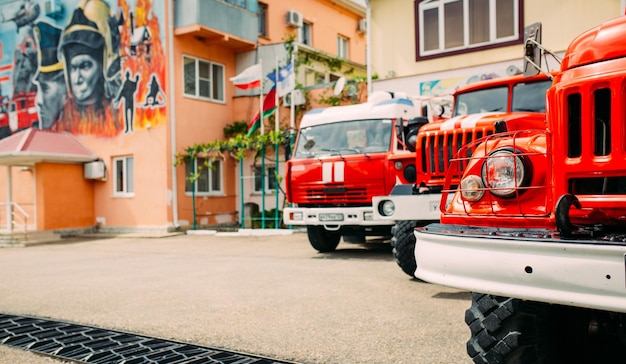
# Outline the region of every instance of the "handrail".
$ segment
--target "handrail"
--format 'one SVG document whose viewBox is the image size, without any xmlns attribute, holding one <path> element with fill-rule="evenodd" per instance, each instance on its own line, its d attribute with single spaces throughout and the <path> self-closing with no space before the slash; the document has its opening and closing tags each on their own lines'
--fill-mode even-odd
<svg viewBox="0 0 626 364">
<path fill-rule="evenodd" d="M 24 235 L 26 238 L 28 226 L 28 221 L 29 215 L 18 203 L 14 202 L 8 203 L 4 202 L 0 202 L 0 205 L 5 206 L 9 203 L 12 207 L 10 211 L 12 216 L 6 218 L 11 220 L 10 230 L 12 231 L 14 225 L 22 225 Z M 21 215 L 16 214 L 16 210 L 21 214 Z M 22 224 L 15 224 L 20 223 Z"/>
</svg>

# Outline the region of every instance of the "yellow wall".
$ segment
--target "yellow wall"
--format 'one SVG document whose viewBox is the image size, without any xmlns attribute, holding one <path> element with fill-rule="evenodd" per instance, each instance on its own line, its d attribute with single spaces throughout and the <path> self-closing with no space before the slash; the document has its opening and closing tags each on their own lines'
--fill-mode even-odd
<svg viewBox="0 0 626 364">
<path fill-rule="evenodd" d="M 458 69 L 505 61 L 522 59 L 523 46 L 519 45 L 416 62 L 415 21 L 414 2 L 405 0 L 370 0 L 372 11 L 372 71 L 382 79 L 387 78 L 393 73 L 397 77 L 425 74 Z M 542 44 L 554 52 L 564 52 L 570 41 L 578 34 L 608 19 L 623 15 L 620 0 L 600 0 L 592 2 L 585 0 L 556 0 L 552 1 L 528 0 L 524 2 L 524 26 L 537 22 L 542 22 Z"/>
</svg>

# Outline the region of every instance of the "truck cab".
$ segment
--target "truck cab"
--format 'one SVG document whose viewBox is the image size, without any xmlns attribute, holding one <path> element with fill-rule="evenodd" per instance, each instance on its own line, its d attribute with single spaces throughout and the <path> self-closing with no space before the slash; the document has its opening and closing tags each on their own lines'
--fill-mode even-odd
<svg viewBox="0 0 626 364">
<path fill-rule="evenodd" d="M 553 82 L 547 74 L 541 74 L 528 77 L 522 74 L 473 83 L 458 88 L 453 95 L 452 115 L 449 119 L 431 123 L 419 129 L 416 146 L 416 182 L 409 184 L 398 183 L 388 195 L 375 196 L 373 200 L 374 220 L 393 221 L 392 238 L 393 253 L 397 263 L 406 274 L 412 277 L 416 267 L 414 256 L 415 237 L 412 229 L 439 220 L 441 195 L 449 165 L 451 160 L 461 148 L 485 136 L 493 134 L 499 122 L 502 126 L 506 122 L 510 128 L 520 129 L 529 128 L 545 128 L 545 92 Z M 453 180 L 453 184 L 458 183 L 458 174 Z"/>
<path fill-rule="evenodd" d="M 329 107 L 312 110 L 304 115 L 297 137 L 293 157 L 286 164 L 286 197 L 291 206 L 284 208 L 283 219 L 286 225 L 306 227 L 310 243 L 317 251 L 326 252 L 335 250 L 342 236 L 346 242 L 365 242 L 366 236 L 375 236 L 386 239 L 390 237 L 392 222 L 373 220 L 372 196 L 386 194 L 398 183 L 408 184 L 415 181 L 415 139 L 418 129 L 429 122 L 421 114 L 421 106 L 407 97 L 382 93 L 372 95 L 367 103 L 355 105 Z"/>
<path fill-rule="evenodd" d="M 626 147 L 626 87 L 626 48 L 622 35 L 626 33 L 626 16 L 608 21 L 578 36 L 569 46 L 547 95 L 546 128 L 522 129 L 507 128 L 475 142 L 451 161 L 442 195 L 440 222 L 415 229 L 416 277 L 429 282 L 454 287 L 472 292 L 472 304 L 464 316 L 471 333 L 466 350 L 475 363 L 623 363 L 626 347 Z M 541 27 L 536 24 L 526 30 L 525 63 L 540 70 L 541 54 L 550 54 L 537 39 Z"/>
</svg>

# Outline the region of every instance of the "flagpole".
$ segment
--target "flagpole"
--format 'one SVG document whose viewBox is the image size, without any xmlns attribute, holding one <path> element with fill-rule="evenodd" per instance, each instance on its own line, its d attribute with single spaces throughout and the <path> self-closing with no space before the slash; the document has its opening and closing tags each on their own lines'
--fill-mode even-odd
<svg viewBox="0 0 626 364">
<path fill-rule="evenodd" d="M 280 106 L 279 101 L 278 92 L 279 72 L 278 59 L 279 58 L 275 57 L 275 77 L 276 83 L 275 102 L 276 106 L 275 123 L 275 132 L 279 131 L 280 118 L 279 115 Z M 275 207 L 274 226 L 275 230 L 279 228 L 278 219 L 279 202 L 278 195 L 278 184 L 275 179 Z M 280 175 L 279 145 L 277 140 L 275 147 L 275 173 Z"/>
<path fill-rule="evenodd" d="M 259 104 L 260 108 L 259 109 L 260 129 L 261 134 L 264 134 L 264 127 L 263 106 L 263 73 L 261 73 L 260 80 L 260 91 Z M 262 59 L 260 59 L 258 63 L 262 65 Z"/>
<path fill-rule="evenodd" d="M 278 86 L 276 83 L 275 103 L 277 107 L 276 109 L 275 122 L 275 131 L 278 132 L 279 128 L 280 119 L 279 118 L 279 113 L 280 107 L 279 103 L 278 90 Z M 279 81 L 279 74 L 278 59 L 279 58 L 275 57 L 275 79 L 277 84 Z"/>
<path fill-rule="evenodd" d="M 290 113 L 290 127 L 293 133 L 293 130 L 295 126 L 295 112 L 294 114 L 295 109 L 294 105 L 295 103 L 294 96 L 295 86 L 291 91 Z M 294 72 L 294 78 L 295 76 L 295 71 L 296 73 L 295 65 L 295 61 L 294 61 L 297 51 L 297 43 L 294 47 L 294 51 L 292 54 L 291 62 L 292 72 Z"/>
<path fill-rule="evenodd" d="M 261 147 L 261 188 L 262 192 L 261 195 L 261 204 L 262 202 L 261 211 L 261 229 L 265 229 L 265 163 L 265 147 L 264 142 Z M 260 128 L 261 135 L 265 134 L 264 133 L 264 125 L 263 102 L 263 82 L 264 74 L 262 71 L 260 79 L 260 103 L 259 114 Z M 262 58 L 258 61 L 262 66 Z"/>
</svg>

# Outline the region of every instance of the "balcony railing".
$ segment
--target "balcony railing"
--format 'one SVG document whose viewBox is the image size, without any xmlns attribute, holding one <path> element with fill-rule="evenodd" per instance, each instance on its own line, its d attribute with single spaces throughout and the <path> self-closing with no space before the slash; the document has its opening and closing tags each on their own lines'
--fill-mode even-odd
<svg viewBox="0 0 626 364">
<path fill-rule="evenodd" d="M 245 8 L 224 0 L 177 0 L 175 3 L 174 32 L 176 36 L 192 36 L 197 40 L 210 44 L 218 44 L 240 51 L 255 49 L 258 37 L 257 0 L 247 0 Z"/>
</svg>

